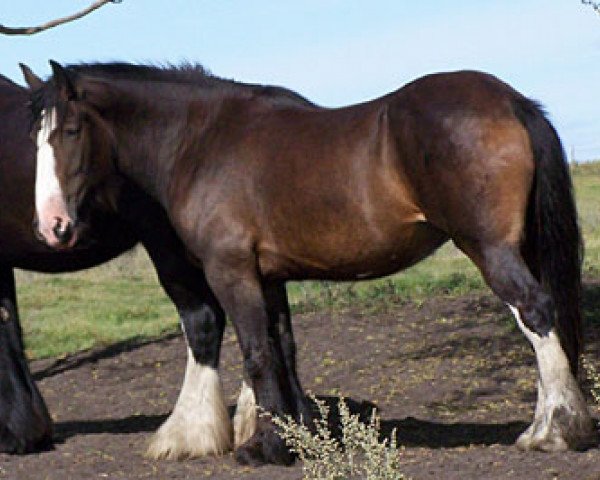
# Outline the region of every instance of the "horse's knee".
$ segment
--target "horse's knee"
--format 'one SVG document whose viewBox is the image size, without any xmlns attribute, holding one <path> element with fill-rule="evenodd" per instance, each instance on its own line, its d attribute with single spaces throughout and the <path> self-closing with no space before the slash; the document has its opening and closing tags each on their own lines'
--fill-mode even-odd
<svg viewBox="0 0 600 480">
<path fill-rule="evenodd" d="M 255 346 L 244 349 L 243 358 L 244 368 L 249 378 L 254 381 L 262 378 L 265 372 L 271 365 L 271 353 L 266 349 Z"/>
<path fill-rule="evenodd" d="M 196 361 L 201 364 L 217 367 L 224 326 L 224 320 L 220 318 L 217 312 L 208 305 L 204 305 L 193 311 L 189 311 L 182 314 L 182 321 L 186 337 L 190 348 Z"/>
</svg>

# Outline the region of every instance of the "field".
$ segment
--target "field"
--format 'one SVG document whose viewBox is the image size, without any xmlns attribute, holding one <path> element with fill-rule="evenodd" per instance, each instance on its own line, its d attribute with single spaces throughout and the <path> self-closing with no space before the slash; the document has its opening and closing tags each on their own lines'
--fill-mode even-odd
<svg viewBox="0 0 600 480">
<path fill-rule="evenodd" d="M 305 386 L 318 395 L 344 395 L 358 402 L 374 402 L 381 410 L 386 432 L 398 426 L 403 470 L 413 478 L 511 478 L 544 479 L 561 478 L 600 479 L 600 453 L 596 450 L 558 454 L 522 454 L 510 445 L 532 416 L 535 397 L 535 359 L 502 304 L 489 293 L 472 264 L 451 245 L 444 246 L 435 255 L 406 272 L 382 280 L 352 284 L 310 283 L 289 285 L 299 347 L 299 369 Z M 240 469 L 231 458 L 170 462 L 152 462 L 141 457 L 146 439 L 165 417 L 174 403 L 183 373 L 186 352 L 178 330 L 176 312 L 159 288 L 152 268 L 143 250 L 136 250 L 109 264 L 85 272 L 57 276 L 18 272 L 18 291 L 28 357 L 55 420 L 58 442 L 56 450 L 26 457 L 0 456 L 0 478 L 249 478 L 301 479 L 300 466 L 289 468 Z M 582 227 L 586 244 L 585 275 L 586 279 L 585 302 L 589 359 L 597 360 L 600 341 L 600 163 L 577 166 L 573 169 Z M 232 332 L 228 329 L 223 354 L 223 381 L 232 404 L 241 378 L 239 355 Z M 336 342 L 324 337 L 321 328 L 325 321 Z"/>
</svg>

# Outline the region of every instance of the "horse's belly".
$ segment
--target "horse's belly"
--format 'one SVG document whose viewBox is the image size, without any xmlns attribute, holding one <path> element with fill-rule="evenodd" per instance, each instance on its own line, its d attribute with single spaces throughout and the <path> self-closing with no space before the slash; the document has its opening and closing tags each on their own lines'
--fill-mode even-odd
<svg viewBox="0 0 600 480">
<path fill-rule="evenodd" d="M 262 275 L 268 278 L 277 278 L 291 280 L 318 279 L 339 280 L 353 280 L 373 278 L 390 274 L 411 266 L 430 254 L 447 240 L 447 235 L 427 222 L 415 222 L 396 232 L 374 238 L 351 234 L 336 242 L 324 237 L 315 236 L 312 242 L 307 242 L 300 248 L 284 248 L 265 245 L 259 249 L 259 265 Z"/>
</svg>

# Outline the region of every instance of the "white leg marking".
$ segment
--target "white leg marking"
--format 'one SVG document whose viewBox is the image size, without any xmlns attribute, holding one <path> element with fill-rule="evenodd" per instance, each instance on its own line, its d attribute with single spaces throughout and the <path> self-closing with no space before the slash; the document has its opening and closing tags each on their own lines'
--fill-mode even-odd
<svg viewBox="0 0 600 480">
<path fill-rule="evenodd" d="M 62 193 L 56 173 L 56 161 L 53 148 L 49 142 L 49 138 L 52 132 L 56 127 L 57 122 L 55 108 L 49 111 L 43 110 L 41 120 L 41 126 L 37 136 L 37 156 L 35 190 L 35 204 L 39 225 L 39 231 L 50 245 L 54 245 L 57 241 L 52 230 L 59 219 L 61 223 L 66 224 L 70 222 L 66 204 Z"/>
<path fill-rule="evenodd" d="M 257 417 L 256 401 L 253 390 L 243 381 L 237 404 L 233 422 L 234 426 L 234 444 L 236 448 L 246 442 L 254 433 L 256 429 Z"/>
<path fill-rule="evenodd" d="M 538 449 L 551 451 L 564 450 L 588 439 L 591 434 L 593 424 L 585 400 L 576 380 L 570 370 L 568 359 L 562 348 L 560 341 L 554 329 L 550 331 L 548 335 L 543 337 L 532 331 L 523 323 L 518 309 L 510 305 L 509 306 L 521 330 L 531 343 L 535 351 L 539 370 L 538 393 L 538 399 L 533 424 L 518 438 L 517 445 L 524 449 Z"/>
<path fill-rule="evenodd" d="M 230 450 L 232 445 L 232 429 L 231 422 L 225 402 L 221 384 L 217 371 L 210 367 L 197 364 L 190 349 L 188 347 L 188 360 L 183 385 L 178 399 L 171 415 L 154 435 L 148 448 L 147 455 L 152 458 L 178 459 L 212 455 L 221 455 Z"/>
</svg>

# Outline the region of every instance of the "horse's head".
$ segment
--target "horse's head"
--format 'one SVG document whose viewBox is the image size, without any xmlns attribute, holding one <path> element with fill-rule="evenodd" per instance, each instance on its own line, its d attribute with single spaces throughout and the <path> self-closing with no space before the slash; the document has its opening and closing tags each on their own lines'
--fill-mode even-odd
<svg viewBox="0 0 600 480">
<path fill-rule="evenodd" d="M 35 193 L 35 212 L 34 227 L 38 235 L 50 246 L 57 248 L 68 248 L 75 245 L 80 235 L 80 224 L 78 217 L 85 199 L 89 193 L 107 181 L 113 171 L 114 143 L 111 131 L 96 109 L 93 102 L 101 82 L 83 79 L 74 72 L 51 61 L 53 75 L 46 83 L 42 82 L 26 67 L 22 66 L 25 78 L 32 91 L 31 103 L 34 119 L 32 132 L 37 146 L 37 159 Z"/>
</svg>

